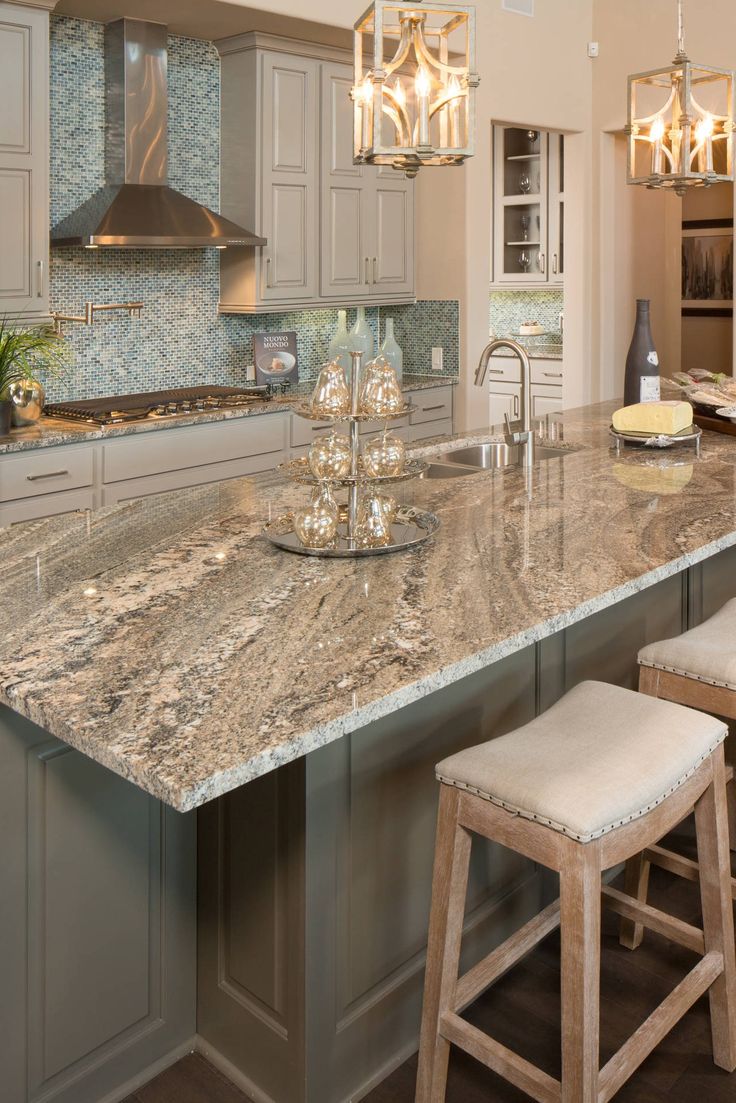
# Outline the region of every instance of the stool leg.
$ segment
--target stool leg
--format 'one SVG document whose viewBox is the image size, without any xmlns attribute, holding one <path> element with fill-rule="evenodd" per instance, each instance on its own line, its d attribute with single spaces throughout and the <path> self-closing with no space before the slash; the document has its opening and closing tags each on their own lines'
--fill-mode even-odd
<svg viewBox="0 0 736 1103">
<path fill-rule="evenodd" d="M 642 852 L 627 860 L 625 868 L 625 881 L 624 890 L 626 894 L 641 902 L 647 902 L 648 889 L 651 865 L 644 857 Z M 637 949 L 643 941 L 644 931 L 644 926 L 630 919 L 622 918 L 619 927 L 619 941 L 622 946 L 632 950 Z"/>
<path fill-rule="evenodd" d="M 736 778 L 727 785 L 727 794 L 728 816 L 730 847 L 732 851 L 736 852 Z"/>
<path fill-rule="evenodd" d="M 564 855 L 560 878 L 561 927 L 562 1063 L 561 1103 L 597 1103 L 600 1060 L 599 1045 L 601 925 L 601 876 L 599 843 L 593 842 L 586 844 L 571 844 Z"/>
<path fill-rule="evenodd" d="M 460 790 L 442 783 L 441 787 L 435 852 L 427 958 L 415 1103 L 443 1103 L 445 1096 L 450 1044 L 439 1033 L 440 1017 L 451 1008 L 458 974 L 472 835 L 457 823 Z"/>
<path fill-rule="evenodd" d="M 723 956 L 724 970 L 709 990 L 714 1061 L 720 1067 L 730 1072 L 736 1071 L 736 950 L 734 942 L 734 926 L 731 896 L 730 856 L 727 829 L 724 752 L 722 746 L 712 757 L 713 781 L 695 808 L 705 944 L 705 952 L 716 951 Z"/>
</svg>

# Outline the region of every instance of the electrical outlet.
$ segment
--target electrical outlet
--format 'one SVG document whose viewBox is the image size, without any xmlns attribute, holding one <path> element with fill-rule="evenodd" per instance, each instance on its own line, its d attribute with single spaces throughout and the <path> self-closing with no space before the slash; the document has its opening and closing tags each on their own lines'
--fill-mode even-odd
<svg viewBox="0 0 736 1103">
<path fill-rule="evenodd" d="M 250 364 L 246 366 L 246 382 L 254 382 L 256 377 L 255 372 L 255 364 Z"/>
<path fill-rule="evenodd" d="M 432 372 L 442 372 L 443 368 L 443 354 L 444 352 L 443 347 L 432 347 Z"/>
<path fill-rule="evenodd" d="M 593 59 L 599 57 L 599 43 L 596 41 L 592 41 L 588 43 L 587 53 L 589 58 Z"/>
</svg>

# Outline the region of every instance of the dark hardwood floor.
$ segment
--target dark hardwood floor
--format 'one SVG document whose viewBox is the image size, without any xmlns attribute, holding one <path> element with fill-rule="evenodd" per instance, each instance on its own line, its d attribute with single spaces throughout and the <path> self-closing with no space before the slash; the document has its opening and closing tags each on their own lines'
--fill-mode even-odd
<svg viewBox="0 0 736 1103">
<path fill-rule="evenodd" d="M 471 1021 L 557 1078 L 560 1074 L 559 935 L 552 935 L 466 1013 Z M 617 942 L 617 921 L 611 913 L 604 913 L 601 1017 L 601 1059 L 603 1064 L 695 963 L 696 956 L 648 932 L 644 945 L 634 953 L 622 949 Z M 616 1097 L 616 1103 L 732 1103 L 736 1098 L 736 1074 L 728 1075 L 714 1066 L 711 1058 L 708 1007 L 707 998 L 701 999 Z M 247 1098 L 198 1055 L 187 1058 L 130 1097 L 125 1103 L 249 1103 Z M 529 1098 L 462 1053 L 452 1051 L 446 1103 L 527 1103 Z M 696 886 L 654 870 L 650 902 L 692 923 L 701 922 Z M 416 1056 L 401 1066 L 366 1098 L 366 1103 L 413 1103 L 416 1068 Z M 680 836 L 676 845 L 683 853 L 692 853 L 687 836 Z"/>
</svg>

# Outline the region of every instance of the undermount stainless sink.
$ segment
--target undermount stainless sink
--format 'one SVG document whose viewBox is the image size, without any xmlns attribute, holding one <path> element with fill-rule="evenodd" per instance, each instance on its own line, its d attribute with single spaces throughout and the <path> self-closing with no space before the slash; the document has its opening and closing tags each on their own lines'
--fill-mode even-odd
<svg viewBox="0 0 736 1103">
<path fill-rule="evenodd" d="M 442 479 L 473 475 L 486 470 L 493 470 L 518 465 L 521 458 L 521 450 L 519 445 L 511 445 L 499 440 L 433 455 L 429 459 L 429 467 L 422 477 L 433 479 Z M 543 461 L 570 454 L 570 450 L 547 445 L 535 445 L 534 456 L 536 461 Z"/>
</svg>

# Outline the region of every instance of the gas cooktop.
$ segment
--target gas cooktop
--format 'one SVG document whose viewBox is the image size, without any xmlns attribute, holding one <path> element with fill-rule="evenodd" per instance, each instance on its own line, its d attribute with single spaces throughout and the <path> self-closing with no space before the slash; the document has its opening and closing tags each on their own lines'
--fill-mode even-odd
<svg viewBox="0 0 736 1103">
<path fill-rule="evenodd" d="M 59 403 L 48 403 L 43 412 L 50 417 L 70 419 L 101 425 L 109 425 L 153 419 L 168 418 L 217 410 L 237 408 L 270 399 L 275 391 L 274 386 L 239 388 L 216 385 L 173 389 L 120 396 L 114 396 Z"/>
</svg>

